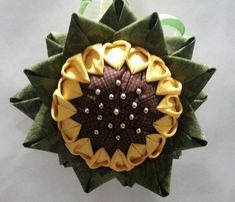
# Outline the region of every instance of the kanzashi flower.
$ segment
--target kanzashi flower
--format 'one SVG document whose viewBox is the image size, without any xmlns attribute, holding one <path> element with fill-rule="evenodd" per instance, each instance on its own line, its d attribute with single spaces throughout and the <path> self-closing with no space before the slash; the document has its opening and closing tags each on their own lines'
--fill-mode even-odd
<svg viewBox="0 0 235 202">
<path fill-rule="evenodd" d="M 112 43 L 100 44 L 96 44 L 88 47 L 83 52 L 69 58 L 63 66 L 61 72 L 62 76 L 53 95 L 52 116 L 58 123 L 58 127 L 61 133 L 67 147 L 71 154 L 82 157 L 91 169 L 95 169 L 101 167 L 109 167 L 117 172 L 128 171 L 143 163 L 146 158 L 155 158 L 159 156 L 165 144 L 167 138 L 171 137 L 177 132 L 178 120 L 183 110 L 179 97 L 182 89 L 182 84 L 171 77 L 171 72 L 165 64 L 159 57 L 152 55 L 146 50 L 140 47 L 132 47 L 130 43 L 120 40 Z"/>
<path fill-rule="evenodd" d="M 172 163 L 173 158 L 179 158 L 183 150 L 206 145 L 207 141 L 201 130 L 194 113 L 206 99 L 207 95 L 202 90 L 215 71 L 215 69 L 191 61 L 195 41 L 195 37 L 165 37 L 162 32 L 161 23 L 156 12 L 142 20 L 137 20 L 126 4 L 120 0 L 116 0 L 110 7 L 98 23 L 94 22 L 75 13 L 73 15 L 68 33 L 52 33 L 47 36 L 48 59 L 24 71 L 31 83 L 10 100 L 14 105 L 35 121 L 24 143 L 23 146 L 57 153 L 61 164 L 67 167 L 72 166 L 77 175 L 85 192 L 89 192 L 112 178 L 117 178 L 123 186 L 132 186 L 136 183 L 162 196 L 168 196 Z"/>
</svg>

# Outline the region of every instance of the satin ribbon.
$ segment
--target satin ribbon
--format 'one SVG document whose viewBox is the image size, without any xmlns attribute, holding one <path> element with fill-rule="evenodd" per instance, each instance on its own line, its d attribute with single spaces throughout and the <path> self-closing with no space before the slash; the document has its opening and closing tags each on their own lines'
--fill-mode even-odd
<svg viewBox="0 0 235 202">
<path fill-rule="evenodd" d="M 184 23 L 174 16 L 169 14 L 161 14 L 159 15 L 162 26 L 169 26 L 173 28 L 182 36 L 185 34 L 186 30 Z M 87 8 L 92 2 L 94 3 L 98 3 L 99 5 L 99 10 L 100 8 L 99 14 L 100 16 L 96 18 L 98 18 L 103 14 L 104 10 L 104 7 L 105 9 L 107 5 L 105 5 L 105 0 L 99 0 L 99 2 L 96 0 L 97 1 L 91 0 L 81 0 L 81 3 L 79 8 L 77 12 L 82 15 L 84 14 Z M 128 0 L 124 0 L 126 4 L 129 4 Z M 106 4 L 107 4 L 107 0 L 106 0 Z M 92 13 L 96 13 L 95 11 Z M 111 0 L 110 3 L 111 5 Z"/>
<path fill-rule="evenodd" d="M 164 26 L 169 26 L 173 28 L 179 32 L 177 33 L 179 33 L 183 36 L 185 34 L 186 30 L 185 26 L 182 21 L 181 21 L 177 18 L 171 15 L 167 14 L 161 14 L 159 15 L 161 23 Z"/>
</svg>

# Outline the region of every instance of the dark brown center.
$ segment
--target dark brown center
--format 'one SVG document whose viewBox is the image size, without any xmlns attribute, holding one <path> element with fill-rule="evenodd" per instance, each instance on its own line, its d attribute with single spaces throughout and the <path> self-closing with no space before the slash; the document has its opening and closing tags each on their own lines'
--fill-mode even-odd
<svg viewBox="0 0 235 202">
<path fill-rule="evenodd" d="M 163 97 L 155 95 L 157 82 L 147 83 L 145 77 L 145 71 L 132 75 L 127 67 L 125 66 L 119 71 L 105 65 L 104 74 L 101 76 L 90 75 L 90 84 L 80 84 L 84 95 L 81 97 L 70 101 L 76 108 L 78 112 L 71 118 L 82 124 L 82 127 L 78 138 L 90 138 L 94 152 L 103 147 L 104 147 L 111 157 L 118 148 L 126 154 L 131 144 L 134 143 L 145 144 L 146 142 L 145 135 L 156 133 L 152 123 L 163 116 L 163 115 L 155 109 Z"/>
</svg>

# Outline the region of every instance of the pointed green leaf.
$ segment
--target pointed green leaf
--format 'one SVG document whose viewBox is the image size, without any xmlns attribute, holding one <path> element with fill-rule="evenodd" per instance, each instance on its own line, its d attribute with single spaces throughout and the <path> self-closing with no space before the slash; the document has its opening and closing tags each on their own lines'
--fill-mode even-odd
<svg viewBox="0 0 235 202">
<path fill-rule="evenodd" d="M 92 191 L 100 186 L 105 183 L 111 180 L 117 176 L 117 173 L 116 173 L 109 168 L 107 168 L 101 167 L 101 168 L 94 170 L 92 170 L 92 173 L 91 178 L 89 184 L 89 188 L 87 193 L 91 192 Z"/>
<path fill-rule="evenodd" d="M 29 70 L 35 75 L 42 77 L 55 79 L 59 79 L 61 76 L 61 70 L 63 65 L 65 61 L 63 59 L 62 54 L 60 54 L 50 57 L 46 60 L 42 62 L 35 65 L 28 69 L 26 70 Z"/>
<path fill-rule="evenodd" d="M 35 92 L 32 85 L 28 85 L 14 96 L 11 99 L 10 97 L 10 101 L 12 104 L 14 106 L 24 113 L 32 119 L 34 119 L 39 110 L 42 103 L 40 99 Z"/>
<path fill-rule="evenodd" d="M 175 152 L 176 151 L 181 151 L 187 149 L 198 147 L 205 146 L 207 145 L 207 141 L 201 129 L 193 110 L 190 105 L 186 107 L 190 109 L 185 109 L 179 120 L 179 126 L 177 132 L 173 137 L 173 142 Z"/>
<path fill-rule="evenodd" d="M 50 106 L 51 105 L 52 95 L 57 86 L 58 81 L 61 76 L 61 69 L 63 65 L 62 53 L 58 55 L 56 55 L 49 58 L 45 61 L 33 66 L 30 70 L 28 69 L 24 70 L 24 72 L 28 78 L 34 89 L 37 95 L 41 98 L 42 102 L 48 106 Z"/>
<path fill-rule="evenodd" d="M 171 173 L 172 161 L 173 157 L 172 154 L 168 154 L 162 153 L 158 158 L 154 159 L 146 159 L 146 161 L 142 164 L 130 171 L 125 173 L 131 180 L 157 194 L 164 197 L 168 195 L 169 193 L 169 189 Z"/>
<path fill-rule="evenodd" d="M 199 95 L 198 93 L 198 95 L 195 99 L 191 105 L 194 111 L 196 111 L 207 99 L 207 94 L 206 93 L 202 91 Z"/>
<path fill-rule="evenodd" d="M 183 85 L 189 82 L 208 71 L 210 69 L 205 65 L 199 64 L 186 59 L 181 58 L 172 56 L 168 57 L 163 57 L 163 59 L 170 70 L 173 78 L 179 80 Z"/>
<path fill-rule="evenodd" d="M 100 22 L 103 23 L 112 28 L 115 30 L 119 30 L 136 21 L 136 17 L 134 15 L 130 10 L 127 4 L 121 0 L 115 0 L 108 9 L 101 19 Z"/>
<path fill-rule="evenodd" d="M 52 120 L 50 113 L 50 109 L 45 106 L 46 105 L 42 105 L 34 121 L 33 125 L 26 138 L 23 144 L 25 147 L 30 148 L 42 150 L 51 152 L 60 153 L 66 153 L 67 151 L 65 147 L 64 143 L 58 130 L 57 127 L 56 123 Z"/>
<path fill-rule="evenodd" d="M 68 155 L 62 154 L 58 154 L 59 160 L 60 165 L 63 165 L 65 167 L 71 167 L 70 158 L 69 160 Z"/>
<path fill-rule="evenodd" d="M 166 37 L 166 42 L 168 53 L 168 55 L 173 56 L 175 56 L 188 59 L 192 59 L 193 52 L 196 39 L 194 38 L 196 37 L 184 37 L 177 36 L 173 37 Z"/>
<path fill-rule="evenodd" d="M 166 56 L 167 54 L 167 48 L 165 42 L 161 25 L 160 20 L 157 13 L 153 13 L 152 15 L 144 19 L 133 23 L 115 33 L 114 38 L 114 40 L 118 40 L 120 39 L 125 40 L 129 42 L 133 45 L 142 47 L 146 49 L 152 54 L 154 54 L 160 56 Z"/>
<path fill-rule="evenodd" d="M 65 43 L 67 35 L 66 33 L 53 32 L 51 33 L 47 36 L 46 40 L 48 55 L 49 57 L 63 52 L 63 50 Z"/>
<path fill-rule="evenodd" d="M 187 99 L 189 103 L 193 102 L 197 96 L 202 90 L 210 79 L 215 72 L 216 70 L 213 68 L 209 69 L 207 71 L 200 75 L 195 78 L 189 82 L 185 83 L 183 87 L 182 96 L 183 96 Z"/>
<path fill-rule="evenodd" d="M 88 167 L 84 160 L 79 157 L 71 157 L 71 160 L 72 166 L 83 188 L 84 192 L 88 193 L 90 192 L 101 185 L 115 177 L 116 177 L 116 174 L 111 169 L 107 168 L 100 168 L 93 170 Z"/>
<path fill-rule="evenodd" d="M 37 94 L 41 99 L 41 100 L 46 106 L 50 107 L 51 105 L 52 99 L 52 95 L 56 88 L 57 88 L 58 80 L 54 79 L 45 78 L 40 76 L 35 75 L 31 70 L 25 70 L 24 72 L 27 76 L 30 82 L 33 86 Z"/>
<path fill-rule="evenodd" d="M 87 47 L 94 44 L 99 43 L 103 43 L 107 42 L 111 40 L 114 32 L 114 30 L 105 25 L 101 23 L 97 23 L 91 20 L 79 15 L 75 13 L 72 16 L 71 22 L 64 50 L 64 54 L 65 58 L 68 58 L 80 52 L 81 52 Z"/>
<path fill-rule="evenodd" d="M 117 177 L 115 178 L 120 182 L 122 186 L 126 186 L 133 187 L 135 183 L 134 181 L 121 174 Z"/>
</svg>

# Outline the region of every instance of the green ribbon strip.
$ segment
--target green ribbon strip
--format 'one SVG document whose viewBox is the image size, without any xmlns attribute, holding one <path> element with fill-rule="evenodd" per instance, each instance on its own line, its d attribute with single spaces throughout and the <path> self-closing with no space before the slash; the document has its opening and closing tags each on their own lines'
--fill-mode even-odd
<svg viewBox="0 0 235 202">
<path fill-rule="evenodd" d="M 162 26 L 169 26 L 173 28 L 179 32 L 182 37 L 185 34 L 186 30 L 185 26 L 182 21 L 181 21 L 177 18 L 171 15 L 167 14 L 160 14 L 160 18 Z M 81 3 L 79 8 L 78 11 L 79 14 L 83 15 L 88 6 L 92 3 L 92 0 L 81 0 Z M 103 3 L 104 5 L 104 1 L 100 0 L 101 8 L 102 6 Z M 125 0 L 126 3 L 129 4 L 128 0 Z"/>
<path fill-rule="evenodd" d="M 183 36 L 185 34 L 186 30 L 185 26 L 182 21 L 181 21 L 177 18 L 171 15 L 167 14 L 160 14 L 160 17 L 159 15 L 161 22 L 161 24 L 164 26 L 169 26 L 175 29 Z"/>
<path fill-rule="evenodd" d="M 82 0 L 79 8 L 78 11 L 79 14 L 83 15 L 85 11 L 88 6 L 88 5 L 92 3 L 92 0 Z"/>
</svg>

